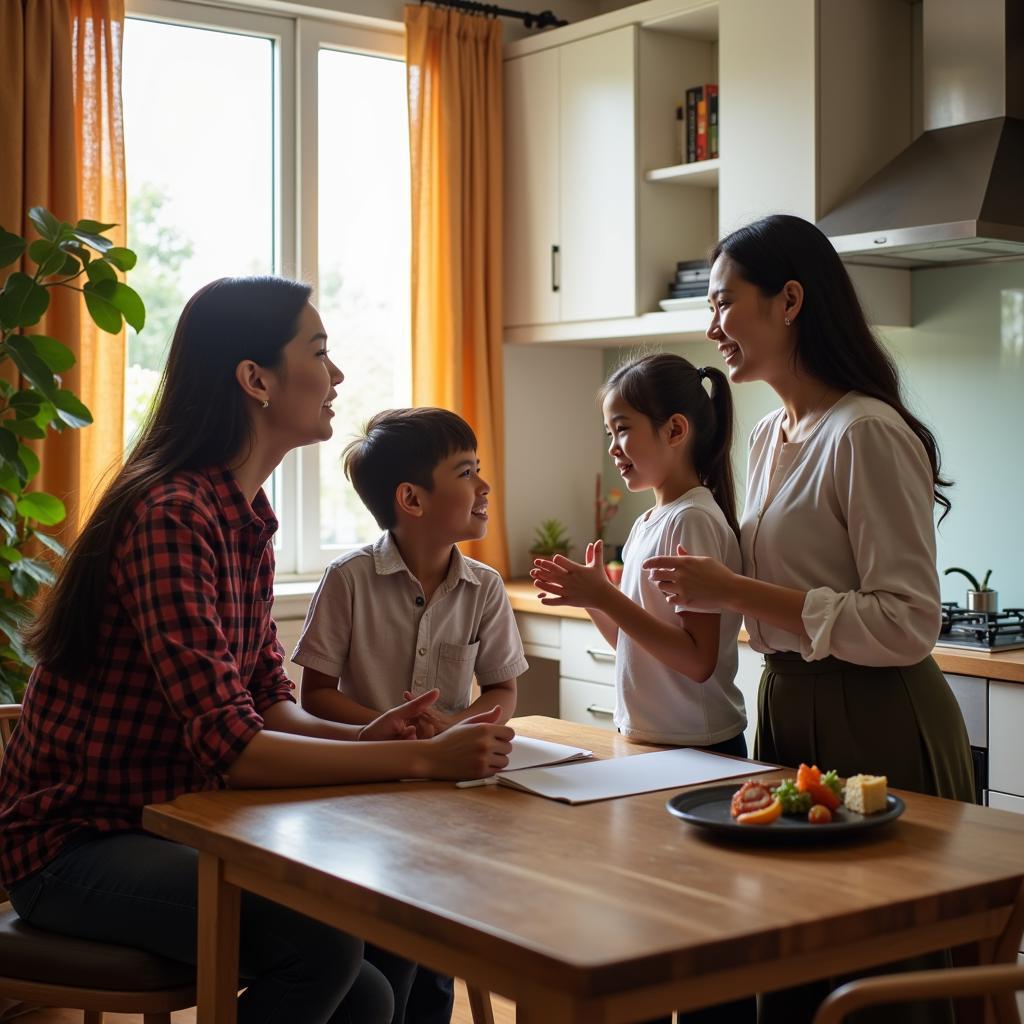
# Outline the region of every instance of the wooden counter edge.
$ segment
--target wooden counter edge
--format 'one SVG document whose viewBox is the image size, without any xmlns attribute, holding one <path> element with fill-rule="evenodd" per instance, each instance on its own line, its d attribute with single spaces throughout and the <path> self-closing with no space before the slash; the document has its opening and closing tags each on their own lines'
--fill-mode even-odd
<svg viewBox="0 0 1024 1024">
<path fill-rule="evenodd" d="M 933 656 L 940 668 L 944 672 L 1014 683 L 1024 683 L 1024 650 L 993 653 L 945 647 L 934 648 Z M 505 587 L 514 611 L 590 621 L 585 609 L 568 607 L 552 607 L 541 604 L 530 580 L 517 579 L 505 582 Z M 741 630 L 740 641 L 746 643 L 748 638 L 745 630 Z"/>
</svg>

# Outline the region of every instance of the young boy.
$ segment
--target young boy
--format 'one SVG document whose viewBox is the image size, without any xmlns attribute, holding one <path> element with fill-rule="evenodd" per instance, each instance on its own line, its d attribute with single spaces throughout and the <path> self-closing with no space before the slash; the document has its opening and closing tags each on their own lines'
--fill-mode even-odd
<svg viewBox="0 0 1024 1024">
<path fill-rule="evenodd" d="M 384 533 L 377 541 L 332 561 L 312 601 L 292 660 L 303 666 L 301 699 L 304 709 L 325 719 L 353 723 L 369 722 L 397 703 L 438 687 L 440 697 L 416 726 L 421 737 L 428 737 L 465 718 L 500 705 L 502 723 L 512 716 L 516 701 L 516 678 L 528 668 L 507 593 L 496 570 L 462 555 L 455 544 L 486 534 L 489 486 L 480 476 L 476 437 L 467 423 L 454 413 L 434 407 L 382 411 L 369 421 L 363 434 L 346 447 L 343 461 L 346 475 Z M 369 946 L 366 957 L 381 969 L 395 988 L 396 1009 L 392 1024 L 424 1024 L 451 1019 L 452 982 L 420 968 L 413 996 L 405 1006 L 416 967 Z M 470 702 L 474 674 L 482 694 Z"/>
</svg>

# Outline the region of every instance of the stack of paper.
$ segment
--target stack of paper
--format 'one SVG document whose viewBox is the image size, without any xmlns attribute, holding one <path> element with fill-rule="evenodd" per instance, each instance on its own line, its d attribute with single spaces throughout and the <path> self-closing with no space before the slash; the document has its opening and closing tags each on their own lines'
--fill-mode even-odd
<svg viewBox="0 0 1024 1024">
<path fill-rule="evenodd" d="M 512 739 L 512 749 L 509 756 L 509 764 L 498 775 L 546 766 L 584 760 L 594 757 L 591 750 L 518 735 Z M 463 788 L 496 783 L 499 776 L 493 776 L 489 778 L 456 783 L 458 787 Z"/>
<path fill-rule="evenodd" d="M 692 748 L 680 748 L 608 759 L 585 764 L 564 765 L 556 767 L 536 767 L 497 776 L 498 783 L 551 799 L 577 804 L 672 788 L 679 788 L 712 781 L 756 774 L 776 770 L 777 766 L 727 757 Z"/>
</svg>

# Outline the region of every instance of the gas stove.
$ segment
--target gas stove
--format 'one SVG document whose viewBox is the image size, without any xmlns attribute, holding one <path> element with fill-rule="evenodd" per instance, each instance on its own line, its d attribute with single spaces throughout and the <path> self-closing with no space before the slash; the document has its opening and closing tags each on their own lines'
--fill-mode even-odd
<svg viewBox="0 0 1024 1024">
<path fill-rule="evenodd" d="M 1001 612 L 991 613 L 970 611 L 954 603 L 942 603 L 942 622 L 937 645 L 945 647 L 952 647 L 986 651 L 1006 651 L 1024 648 L 1024 609 L 1007 609 Z"/>
</svg>

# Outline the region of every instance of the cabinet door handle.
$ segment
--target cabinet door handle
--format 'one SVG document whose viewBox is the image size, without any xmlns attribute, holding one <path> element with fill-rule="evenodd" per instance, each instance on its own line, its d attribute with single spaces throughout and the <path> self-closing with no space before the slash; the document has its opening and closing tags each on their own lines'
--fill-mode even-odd
<svg viewBox="0 0 1024 1024">
<path fill-rule="evenodd" d="M 586 712 L 603 717 L 613 717 L 614 713 L 613 709 L 594 704 L 591 704 L 586 707 Z"/>
<path fill-rule="evenodd" d="M 596 661 L 614 663 L 615 659 L 615 652 L 599 649 L 587 648 L 586 653 L 592 657 Z"/>
<path fill-rule="evenodd" d="M 558 292 L 560 289 L 560 245 L 551 245 L 551 287 L 553 292 Z"/>
</svg>

